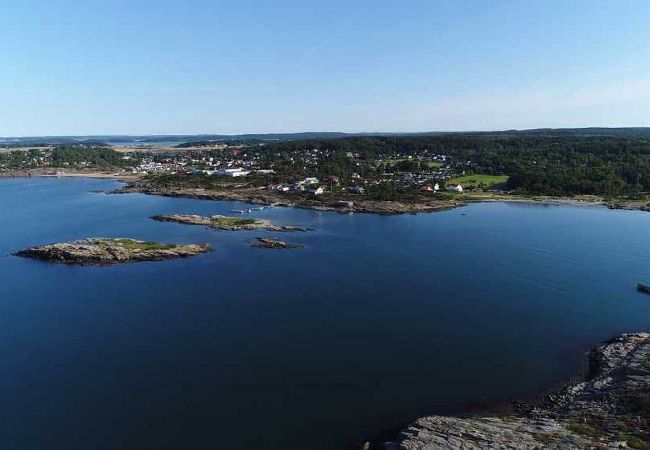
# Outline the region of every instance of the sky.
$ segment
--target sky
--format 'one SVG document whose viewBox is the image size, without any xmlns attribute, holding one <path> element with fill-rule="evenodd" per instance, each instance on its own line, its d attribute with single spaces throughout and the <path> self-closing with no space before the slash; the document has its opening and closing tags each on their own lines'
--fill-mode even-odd
<svg viewBox="0 0 650 450">
<path fill-rule="evenodd" d="M 253 133 L 310 131 L 387 132 L 490 130 L 550 127 L 623 126 L 650 126 L 650 2 L 646 0 L 510 0 L 228 0 L 101 0 L 0 0 L 0 136 L 143 134 Z"/>
</svg>

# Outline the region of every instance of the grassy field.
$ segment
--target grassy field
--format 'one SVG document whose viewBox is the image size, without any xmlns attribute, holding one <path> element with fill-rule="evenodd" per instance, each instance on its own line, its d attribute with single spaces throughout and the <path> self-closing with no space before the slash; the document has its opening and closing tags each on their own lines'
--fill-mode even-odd
<svg viewBox="0 0 650 450">
<path fill-rule="evenodd" d="M 493 175 L 474 174 L 470 175 L 466 175 L 457 177 L 445 181 L 446 185 L 455 184 L 461 184 L 466 189 L 482 188 L 489 189 L 497 185 L 506 183 L 509 177 L 505 175 Z"/>
<path fill-rule="evenodd" d="M 214 223 L 221 225 L 231 226 L 244 225 L 251 225 L 263 223 L 259 219 L 247 218 L 223 217 L 213 217 L 211 218 Z"/>
<path fill-rule="evenodd" d="M 153 242 L 147 242 L 130 239 L 120 238 L 122 239 L 105 239 L 103 240 L 107 245 L 116 244 L 127 249 L 134 250 L 163 250 L 172 249 L 178 246 L 174 244 L 164 244 Z"/>
</svg>

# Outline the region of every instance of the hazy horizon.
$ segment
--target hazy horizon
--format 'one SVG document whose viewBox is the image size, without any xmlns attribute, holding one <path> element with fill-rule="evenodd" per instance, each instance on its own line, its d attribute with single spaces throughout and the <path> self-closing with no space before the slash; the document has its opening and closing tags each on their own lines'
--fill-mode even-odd
<svg viewBox="0 0 650 450">
<path fill-rule="evenodd" d="M 144 133 L 122 134 L 62 134 L 56 135 L 40 134 L 17 136 L 0 136 L 3 140 L 16 139 L 45 138 L 100 138 L 105 137 L 116 138 L 123 137 L 128 138 L 151 137 L 183 137 L 222 136 L 226 137 L 231 136 L 235 137 L 240 136 L 290 135 L 313 134 L 341 134 L 353 136 L 358 135 L 411 135 L 444 134 L 483 133 L 494 133 L 523 132 L 549 130 L 555 131 L 570 130 L 590 130 L 601 129 L 610 130 L 633 129 L 650 129 L 650 126 L 603 127 L 599 126 L 587 126 L 585 127 L 548 127 L 517 129 L 513 128 L 508 129 L 474 130 L 432 130 L 408 132 L 384 131 L 364 131 L 310 130 L 277 132 L 273 131 L 257 133 L 247 132 L 231 134 L 216 132 L 194 133 L 176 133 L 148 134 Z"/>
</svg>

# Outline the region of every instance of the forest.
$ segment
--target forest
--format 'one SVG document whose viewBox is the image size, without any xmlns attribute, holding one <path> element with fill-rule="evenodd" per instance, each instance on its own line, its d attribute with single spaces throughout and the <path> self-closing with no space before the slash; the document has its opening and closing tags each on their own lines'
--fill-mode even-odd
<svg viewBox="0 0 650 450">
<path fill-rule="evenodd" d="M 284 154 L 306 148 L 326 150 L 335 155 L 330 158 L 330 165 L 335 165 L 338 160 L 343 171 L 351 169 L 342 155 L 349 152 L 357 154 L 359 159 L 369 161 L 388 156 L 403 155 L 445 155 L 469 173 L 510 176 L 505 188 L 522 193 L 555 195 L 594 194 L 609 196 L 635 194 L 650 190 L 650 133 L 631 132 L 620 135 L 581 135 L 574 132 L 566 133 L 556 130 L 547 133 L 537 130 L 529 133 L 476 133 L 415 137 L 393 136 L 383 137 L 377 136 L 346 138 L 342 139 L 283 142 L 267 145 L 266 150 L 272 154 Z M 338 167 L 329 167 L 335 173 Z"/>
</svg>

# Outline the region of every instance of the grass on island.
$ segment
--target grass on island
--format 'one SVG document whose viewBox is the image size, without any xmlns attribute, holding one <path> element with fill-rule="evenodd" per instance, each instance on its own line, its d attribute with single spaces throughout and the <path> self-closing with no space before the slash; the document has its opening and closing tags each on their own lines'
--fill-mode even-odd
<svg viewBox="0 0 650 450">
<path fill-rule="evenodd" d="M 164 244 L 153 242 L 148 242 L 140 241 L 129 239 L 106 239 L 104 240 L 107 244 L 112 243 L 120 245 L 122 247 L 132 250 L 166 250 L 173 249 L 178 246 L 174 244 Z"/>
<path fill-rule="evenodd" d="M 260 220 L 252 218 L 245 218 L 223 217 L 212 217 L 212 221 L 218 224 L 225 225 L 233 226 L 244 225 L 251 225 L 260 224 L 261 222 Z"/>
<path fill-rule="evenodd" d="M 509 178 L 507 175 L 494 175 L 472 174 L 470 175 L 465 175 L 449 179 L 444 182 L 448 185 L 461 184 L 466 189 L 474 189 L 478 188 L 489 189 L 497 185 L 505 184 Z"/>
</svg>

